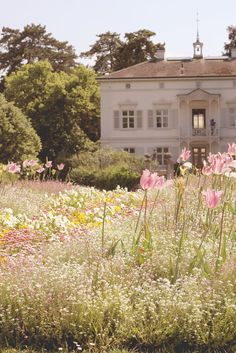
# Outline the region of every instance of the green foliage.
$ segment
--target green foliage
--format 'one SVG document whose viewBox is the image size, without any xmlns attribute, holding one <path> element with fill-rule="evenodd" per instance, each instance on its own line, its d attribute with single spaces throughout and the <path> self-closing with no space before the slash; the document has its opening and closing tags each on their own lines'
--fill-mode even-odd
<svg viewBox="0 0 236 353">
<path fill-rule="evenodd" d="M 90 50 L 81 54 L 82 57 L 95 58 L 94 70 L 102 74 L 118 70 L 143 62 L 147 60 L 154 59 L 157 49 L 164 48 L 165 44 L 157 43 L 159 44 L 154 44 L 151 39 L 156 33 L 146 29 L 142 29 L 135 32 L 125 33 L 123 42 L 120 38 L 120 34 L 108 32 L 96 36 L 100 38 L 92 45 Z"/>
<path fill-rule="evenodd" d="M 225 43 L 224 48 L 225 52 L 224 54 L 230 57 L 231 55 L 231 49 L 236 48 L 236 26 L 232 26 L 232 25 L 227 28 L 229 42 L 227 43 Z"/>
<path fill-rule="evenodd" d="M 96 79 L 97 75 L 93 70 L 81 65 L 72 71 L 68 80 L 65 87 L 67 96 L 66 107 L 64 107 L 68 110 L 68 114 L 74 114 L 74 118 L 79 121 L 79 126 L 92 141 L 96 141 L 100 136 L 99 127 L 100 129 L 100 93 L 98 85 Z"/>
<path fill-rule="evenodd" d="M 0 160 L 2 163 L 6 163 L 9 161 L 22 161 L 28 158 L 33 158 L 37 156 L 41 148 L 40 140 L 32 126 L 20 109 L 16 107 L 11 103 L 7 102 L 4 97 L 0 94 Z"/>
<path fill-rule="evenodd" d="M 137 187 L 140 176 L 140 173 L 143 167 L 143 158 L 135 156 L 123 151 L 114 151 L 109 146 L 81 153 L 70 160 L 73 168 L 71 174 L 71 179 L 75 182 L 83 185 L 94 186 L 100 189 L 110 190 L 115 189 L 118 185 L 122 187 L 127 187 L 129 190 Z"/>
<path fill-rule="evenodd" d="M 8 185 L 6 184 L 10 184 L 12 185 L 17 181 L 19 180 L 19 175 L 17 174 L 9 173 L 6 169 L 6 165 L 0 163 L 0 181 L 1 187 Z M 1 197 L 0 206 L 2 203 L 3 195 L 0 196 Z"/>
<path fill-rule="evenodd" d="M 159 43 L 155 45 L 150 38 L 154 36 L 157 33 L 144 29 L 143 29 L 136 32 L 130 33 L 125 33 L 125 41 L 123 46 L 119 47 L 117 53 L 117 64 L 115 69 L 118 70 L 140 63 L 149 60 L 154 60 L 156 52 L 160 47 L 164 48 L 164 44 Z"/>
<path fill-rule="evenodd" d="M 47 157 L 54 160 L 60 158 L 64 160 L 69 156 L 83 149 L 88 139 L 86 134 L 92 125 L 91 134 L 96 138 L 96 128 L 93 120 L 97 121 L 99 101 L 99 95 L 95 72 L 82 66 L 77 67 L 69 74 L 62 72 L 58 73 L 54 72 L 50 63 L 46 61 L 42 61 L 34 64 L 25 65 L 19 70 L 6 78 L 6 84 L 5 95 L 7 99 L 13 101 L 27 116 L 40 137 L 42 142 L 42 150 L 39 157 L 44 160 Z"/>
<path fill-rule="evenodd" d="M 76 66 L 75 60 L 77 57 L 72 46 L 65 42 L 58 41 L 52 37 L 51 33 L 47 33 L 45 26 L 32 24 L 24 27 L 22 31 L 18 29 L 12 29 L 7 27 L 3 27 L 0 42 L 0 70 L 4 70 L 8 75 L 15 71 L 25 64 L 31 64 L 38 61 L 47 59 L 52 65 L 53 69 L 56 71 L 67 71 Z"/>
<path fill-rule="evenodd" d="M 184 348 L 182 350 L 180 346 L 176 352 L 175 348 L 174 348 L 169 347 L 171 348 L 164 349 L 166 348 L 155 350 L 142 350 L 142 351 L 134 349 L 134 350 L 119 349 L 111 350 L 104 350 L 98 353 L 177 353 L 175 352 L 182 353 L 226 353 L 226 352 L 225 350 L 221 351 L 217 350 L 219 349 L 208 350 L 199 350 L 186 349 Z M 35 351 L 30 349 L 25 350 L 9 349 L 3 349 L 2 348 L 1 353 L 47 353 L 48 351 L 43 349 L 39 351 L 39 350 Z M 74 351 L 74 350 L 63 349 L 59 351 L 61 353 L 77 353 L 78 351 L 79 350 Z M 232 347 L 227 353 L 236 353 L 236 347 Z M 91 353 L 91 350 L 83 350 L 83 353 Z M 49 351 L 52 353 L 58 353 L 58 349 L 55 351 Z"/>
<path fill-rule="evenodd" d="M 114 71 L 117 65 L 117 51 L 119 47 L 123 44 L 119 36 L 116 32 L 112 32 L 108 31 L 108 32 L 102 34 L 96 35 L 99 39 L 92 45 L 90 50 L 81 54 L 81 57 L 96 57 L 96 61 L 93 67 L 96 72 L 103 73 L 110 72 Z"/>
<path fill-rule="evenodd" d="M 128 170 L 124 166 L 118 167 L 120 166 L 111 166 L 103 169 L 80 168 L 72 171 L 71 176 L 72 180 L 81 185 L 93 186 L 100 189 L 108 190 L 112 190 L 119 186 L 123 188 L 127 188 L 129 190 L 133 189 L 138 186 L 139 179 L 141 175 L 136 172 Z"/>
</svg>

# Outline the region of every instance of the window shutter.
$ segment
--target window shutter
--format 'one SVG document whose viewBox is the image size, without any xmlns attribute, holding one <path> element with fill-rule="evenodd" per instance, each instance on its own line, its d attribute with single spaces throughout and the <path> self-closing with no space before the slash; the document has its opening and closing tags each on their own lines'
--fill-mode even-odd
<svg viewBox="0 0 236 353">
<path fill-rule="evenodd" d="M 148 110 L 148 128 L 153 128 L 154 123 L 153 122 L 153 110 Z"/>
<path fill-rule="evenodd" d="M 168 118 L 168 128 L 173 128 L 173 111 L 170 109 L 166 110 L 168 111 L 168 116 L 167 114 Z"/>
<path fill-rule="evenodd" d="M 169 146 L 169 152 L 172 156 L 171 159 L 174 163 L 178 157 L 178 147 L 171 146 L 170 148 Z"/>
<path fill-rule="evenodd" d="M 137 112 L 137 128 L 140 129 L 142 128 L 142 112 L 143 111 L 139 110 Z"/>
<path fill-rule="evenodd" d="M 114 111 L 114 129 L 119 129 L 120 127 L 120 126 L 119 111 L 115 110 L 117 111 Z"/>
<path fill-rule="evenodd" d="M 177 109 L 173 109 L 172 112 L 172 128 L 176 128 L 175 129 L 178 127 L 178 111 Z"/>
<path fill-rule="evenodd" d="M 236 116 L 236 109 L 235 107 L 233 108 L 229 108 L 229 126 L 234 127 L 236 126 L 235 124 Z"/>
<path fill-rule="evenodd" d="M 229 111 L 227 108 L 222 108 L 221 110 L 220 125 L 222 127 L 230 127 Z"/>
</svg>

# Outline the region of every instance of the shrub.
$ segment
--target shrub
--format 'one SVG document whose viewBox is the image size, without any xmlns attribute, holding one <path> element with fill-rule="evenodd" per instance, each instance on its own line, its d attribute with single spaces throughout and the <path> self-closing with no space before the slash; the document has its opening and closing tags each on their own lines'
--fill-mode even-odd
<svg viewBox="0 0 236 353">
<path fill-rule="evenodd" d="M 83 185 L 94 186 L 100 189 L 110 190 L 115 189 L 118 185 L 122 187 L 126 187 L 130 190 L 135 188 L 138 184 L 140 173 L 143 168 L 143 159 L 144 158 L 132 155 L 124 151 L 115 151 L 108 146 L 99 148 L 85 152 L 73 157 L 71 160 L 72 169 L 71 176 L 72 181 Z"/>
<path fill-rule="evenodd" d="M 118 186 L 125 188 L 129 190 L 134 189 L 138 184 L 140 176 L 138 172 L 133 171 L 129 170 L 124 166 L 112 166 L 102 169 L 96 168 L 90 169 L 86 167 L 79 168 L 72 170 L 71 174 L 72 180 L 79 184 L 83 185 L 92 186 L 96 187 L 100 189 L 109 190 L 115 189 Z"/>
<path fill-rule="evenodd" d="M 143 169 L 143 160 L 142 156 L 137 156 L 121 150 L 115 150 L 108 146 L 102 146 L 98 143 L 91 143 L 87 147 L 86 151 L 73 156 L 70 160 L 70 164 L 75 168 L 79 166 L 87 167 L 91 168 L 92 165 L 95 168 L 105 168 L 111 165 L 128 165 L 131 170 L 139 171 Z"/>
</svg>

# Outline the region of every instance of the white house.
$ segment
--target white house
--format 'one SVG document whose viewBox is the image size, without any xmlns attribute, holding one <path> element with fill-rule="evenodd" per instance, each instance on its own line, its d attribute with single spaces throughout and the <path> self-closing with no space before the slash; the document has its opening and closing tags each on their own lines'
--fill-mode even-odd
<svg viewBox="0 0 236 353">
<path fill-rule="evenodd" d="M 227 143 L 236 141 L 236 49 L 232 50 L 231 57 L 202 57 L 202 44 L 197 37 L 197 41 L 193 44 L 194 50 L 193 57 L 181 58 L 164 58 L 164 50 L 160 50 L 155 61 L 141 63 L 113 73 L 98 78 L 101 88 L 101 143 L 110 145 L 117 149 L 123 149 L 132 153 L 141 154 L 155 154 L 160 165 L 164 165 L 164 155 L 168 152 L 173 155 L 173 162 L 176 160 L 182 148 L 186 147 L 192 151 L 192 162 L 199 166 L 208 153 L 222 152 L 227 150 Z"/>
</svg>

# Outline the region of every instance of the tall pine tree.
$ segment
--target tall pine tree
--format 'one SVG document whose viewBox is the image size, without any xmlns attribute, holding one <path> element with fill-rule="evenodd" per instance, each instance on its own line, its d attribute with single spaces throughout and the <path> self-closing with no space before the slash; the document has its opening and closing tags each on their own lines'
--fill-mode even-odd
<svg viewBox="0 0 236 353">
<path fill-rule="evenodd" d="M 22 31 L 18 29 L 12 29 L 7 27 L 3 27 L 0 42 L 0 69 L 4 75 L 8 75 L 25 64 L 31 64 L 38 61 L 45 60 L 49 61 L 55 71 L 63 71 L 67 72 L 72 68 L 76 66 L 76 59 L 77 57 L 73 48 L 68 42 L 62 42 L 53 38 L 51 34 L 46 32 L 46 26 L 32 24 L 24 27 Z"/>
</svg>

